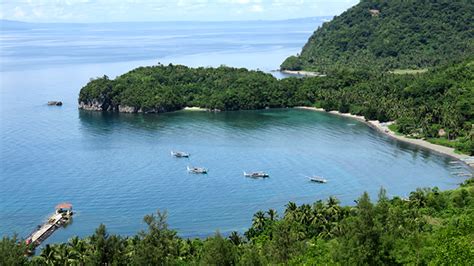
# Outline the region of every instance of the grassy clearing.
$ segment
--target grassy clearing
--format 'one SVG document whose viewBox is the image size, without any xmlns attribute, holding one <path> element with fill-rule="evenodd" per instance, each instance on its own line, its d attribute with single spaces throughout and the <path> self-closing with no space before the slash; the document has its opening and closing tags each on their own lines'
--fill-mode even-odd
<svg viewBox="0 0 474 266">
<path fill-rule="evenodd" d="M 400 133 L 398 129 L 398 125 L 396 123 L 392 123 L 394 124 L 388 125 L 388 128 L 397 135 L 399 136 L 403 136 L 404 135 Z"/>
<path fill-rule="evenodd" d="M 463 154 L 468 155 L 470 154 L 469 150 L 471 149 L 467 146 L 465 147 L 466 144 L 459 140 L 460 139 L 454 140 L 449 140 L 445 138 L 428 138 L 427 141 L 433 144 L 435 144 L 449 147 L 455 149 L 454 152 L 458 154 Z"/>
<path fill-rule="evenodd" d="M 415 74 L 419 74 L 424 73 L 428 71 L 428 69 L 424 68 L 426 69 L 397 69 L 390 71 L 389 72 L 393 74 L 401 75 L 408 74 L 412 75 Z"/>
</svg>

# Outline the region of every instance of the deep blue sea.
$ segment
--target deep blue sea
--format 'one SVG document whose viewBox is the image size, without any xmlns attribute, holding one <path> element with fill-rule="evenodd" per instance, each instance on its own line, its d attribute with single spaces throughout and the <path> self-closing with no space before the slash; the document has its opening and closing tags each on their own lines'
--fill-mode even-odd
<svg viewBox="0 0 474 266">
<path fill-rule="evenodd" d="M 38 24 L 22 24 L 3 21 L 0 40 L 0 236 L 16 233 L 24 237 L 52 213 L 57 203 L 67 201 L 72 203 L 76 212 L 73 223 L 65 229 L 58 230 L 46 243 L 66 240 L 74 235 L 84 236 L 92 233 L 100 223 L 106 224 L 111 233 L 129 235 L 144 229 L 143 216 L 159 210 L 167 210 L 170 226 L 186 237 L 205 236 L 219 230 L 224 233 L 236 230 L 242 232 L 251 224 L 252 214 L 259 210 L 277 209 L 281 214 L 287 202 L 308 203 L 334 195 L 344 204 L 349 204 L 366 190 L 375 198 L 379 189 L 384 186 L 391 196 L 405 196 L 418 187 L 437 186 L 442 189 L 455 188 L 464 178 L 454 175 L 450 158 L 388 138 L 360 122 L 323 113 L 291 109 L 213 113 L 183 111 L 157 115 L 110 114 L 80 111 L 76 108 L 79 89 L 92 77 L 107 75 L 112 78 L 140 65 L 150 65 L 158 62 L 199 66 L 217 66 L 222 64 L 271 71 L 276 69 L 286 56 L 298 53 L 310 35 L 327 17 L 301 20 L 212 23 L 181 22 L 177 23 Z M 242 171 L 266 170 L 272 177 L 264 180 L 256 180 L 243 177 Z M 187 165 L 209 167 L 208 175 L 190 175 L 186 170 Z M 190 159 L 178 159 L 170 157 L 170 150 L 183 150 L 191 153 Z M 328 184 L 316 184 L 308 182 L 307 175 L 321 175 L 328 179 Z M 46 106 L 48 100 L 61 100 L 65 104 L 61 107 Z"/>
</svg>

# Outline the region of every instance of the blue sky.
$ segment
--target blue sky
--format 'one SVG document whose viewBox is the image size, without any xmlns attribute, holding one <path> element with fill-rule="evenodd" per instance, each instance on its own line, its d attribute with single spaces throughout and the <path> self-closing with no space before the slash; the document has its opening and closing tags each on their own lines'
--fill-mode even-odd
<svg viewBox="0 0 474 266">
<path fill-rule="evenodd" d="M 319 16 L 330 16 L 337 15 L 360 1 L 357 0 L 0 0 L 0 18 L 4 19 L 34 22 L 112 22 L 121 21 L 125 22 L 132 21 L 177 21 L 188 20 L 211 21 L 236 20 L 272 20 Z"/>
</svg>

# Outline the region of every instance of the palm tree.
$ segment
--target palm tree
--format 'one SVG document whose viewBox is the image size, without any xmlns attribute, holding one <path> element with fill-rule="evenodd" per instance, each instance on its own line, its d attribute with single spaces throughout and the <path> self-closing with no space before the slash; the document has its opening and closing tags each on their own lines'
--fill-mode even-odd
<svg viewBox="0 0 474 266">
<path fill-rule="evenodd" d="M 70 256 L 70 254 L 68 246 L 64 243 L 61 244 L 53 246 L 54 253 L 53 258 L 54 256 L 55 264 L 58 265 L 60 264 L 65 265 L 69 265 L 73 260 Z"/>
<path fill-rule="evenodd" d="M 330 207 L 335 206 L 339 204 L 339 200 L 335 197 L 334 196 L 330 196 L 328 199 L 327 203 L 328 207 Z"/>
<path fill-rule="evenodd" d="M 273 209 L 269 209 L 267 212 L 268 216 L 270 221 L 275 221 L 275 220 L 277 217 L 278 216 L 277 211 Z"/>
<path fill-rule="evenodd" d="M 286 206 L 285 214 L 285 218 L 287 218 L 291 220 L 294 220 L 296 217 L 296 212 L 298 208 L 295 202 L 289 202 Z"/>
<path fill-rule="evenodd" d="M 87 249 L 85 241 L 76 236 L 74 236 L 74 237 L 70 239 L 68 244 L 70 248 L 70 256 L 76 260 L 76 262 L 79 262 L 80 264 L 84 264 L 87 256 Z"/>
<path fill-rule="evenodd" d="M 311 220 L 312 220 L 312 213 L 311 206 L 307 204 L 302 204 L 298 209 L 299 217 L 299 221 L 304 225 L 309 225 Z"/>
<path fill-rule="evenodd" d="M 326 211 L 327 207 L 323 201 L 319 200 L 317 202 L 313 204 L 312 211 L 312 217 L 311 224 L 316 231 L 317 229 L 317 232 L 320 232 L 327 222 L 328 222 L 326 218 Z"/>
<path fill-rule="evenodd" d="M 335 221 L 339 220 L 340 216 L 339 218 L 340 211 L 341 212 L 339 204 L 339 200 L 335 197 L 334 196 L 330 196 L 327 201 L 327 205 L 326 212 L 325 210 L 327 220 L 334 221 Z"/>
<path fill-rule="evenodd" d="M 54 254 L 55 256 L 55 251 L 48 243 L 42 250 L 40 256 L 44 258 L 44 262 L 48 265 L 54 265 L 55 263 L 55 259 Z"/>
<path fill-rule="evenodd" d="M 265 223 L 266 219 L 265 214 L 263 211 L 259 211 L 255 213 L 254 216 L 252 223 L 252 227 L 258 230 L 263 230 Z"/>
<path fill-rule="evenodd" d="M 238 246 L 242 243 L 242 239 L 239 234 L 238 232 L 234 231 L 233 230 L 229 236 L 229 240 L 235 245 Z"/>
<path fill-rule="evenodd" d="M 409 197 L 410 203 L 412 206 L 419 208 L 425 207 L 427 198 L 426 199 L 425 191 L 422 191 L 424 190 L 418 188 L 416 191 L 410 193 Z"/>
</svg>

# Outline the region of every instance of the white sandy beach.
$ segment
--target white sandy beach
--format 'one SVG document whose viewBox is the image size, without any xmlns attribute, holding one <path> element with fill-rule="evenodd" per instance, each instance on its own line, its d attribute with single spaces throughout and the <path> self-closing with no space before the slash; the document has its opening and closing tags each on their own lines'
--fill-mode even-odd
<svg viewBox="0 0 474 266">
<path fill-rule="evenodd" d="M 304 71 L 300 71 L 284 70 L 279 71 L 286 74 L 298 75 L 310 77 L 322 77 L 326 76 L 326 75 L 318 73 L 319 72 Z"/>
<path fill-rule="evenodd" d="M 409 138 L 405 136 L 399 135 L 389 129 L 388 126 L 395 122 L 388 122 L 382 123 L 377 120 L 366 120 L 364 116 L 360 116 L 354 115 L 347 113 L 341 113 L 337 111 L 331 111 L 327 113 L 352 118 L 360 121 L 365 123 L 374 128 L 387 135 L 398 140 L 419 146 L 426 148 L 445 155 L 452 157 L 456 159 L 461 160 L 470 166 L 474 168 L 474 161 L 471 156 L 459 154 L 454 152 L 454 148 L 447 147 L 430 143 L 424 140 L 420 139 L 415 139 Z M 312 111 L 326 112 L 323 108 L 300 106 L 302 107 L 294 107 L 299 109 L 314 110 Z"/>
<path fill-rule="evenodd" d="M 198 107 L 186 107 L 181 110 L 185 111 L 209 111 L 209 109 Z"/>
</svg>

